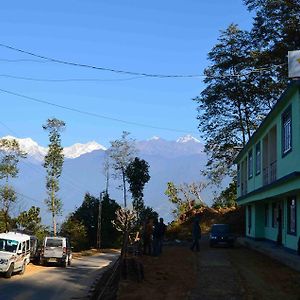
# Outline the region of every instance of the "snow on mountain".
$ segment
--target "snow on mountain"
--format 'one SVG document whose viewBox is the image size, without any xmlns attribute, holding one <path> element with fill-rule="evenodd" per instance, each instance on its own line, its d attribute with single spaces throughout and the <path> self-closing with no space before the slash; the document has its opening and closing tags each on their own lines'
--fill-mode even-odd
<svg viewBox="0 0 300 300">
<path fill-rule="evenodd" d="M 154 136 L 149 139 L 147 140 L 150 141 L 154 140 L 158 140 L 161 138 L 157 136 Z"/>
<path fill-rule="evenodd" d="M 155 136 L 147 140 L 141 141 L 137 141 L 136 144 L 137 149 L 141 152 L 148 155 L 158 155 L 167 158 L 171 158 L 188 155 L 195 154 L 203 154 L 203 146 L 201 142 L 195 138 L 190 135 L 185 136 L 181 137 L 175 141 L 169 141 Z"/>
<path fill-rule="evenodd" d="M 106 149 L 106 148 L 94 141 L 84 144 L 78 143 L 77 143 L 69 147 L 65 147 L 64 150 L 65 157 L 73 159 L 78 157 L 84 154 L 89 153 L 96 150 L 101 150 L 105 151 Z"/>
<path fill-rule="evenodd" d="M 2 138 L 11 139 L 16 139 L 19 143 L 22 150 L 26 152 L 29 156 L 39 161 L 42 161 L 47 152 L 48 148 L 40 146 L 35 141 L 30 138 L 16 138 L 12 136 L 6 136 Z M 77 143 L 71 146 L 67 147 L 64 148 L 64 154 L 66 158 L 74 159 L 84 154 L 89 153 L 96 150 L 106 150 L 106 148 L 94 141 L 92 141 L 85 144 Z"/>
<path fill-rule="evenodd" d="M 192 135 L 189 134 L 184 136 L 176 140 L 177 143 L 184 143 L 191 142 L 200 143 L 200 140 L 197 139 L 192 136 Z"/>
<path fill-rule="evenodd" d="M 20 145 L 20 148 L 28 154 L 28 155 L 33 157 L 38 160 L 43 160 L 44 156 L 46 155 L 47 149 L 47 148 L 37 145 L 39 144 L 30 138 L 16 138 L 12 136 L 6 136 L 2 138 L 9 139 L 14 139 L 18 141 Z"/>
</svg>

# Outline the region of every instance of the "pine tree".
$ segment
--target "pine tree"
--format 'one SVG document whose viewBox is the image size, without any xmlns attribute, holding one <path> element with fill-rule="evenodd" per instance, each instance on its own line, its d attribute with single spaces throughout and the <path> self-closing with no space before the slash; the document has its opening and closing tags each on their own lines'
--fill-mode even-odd
<svg viewBox="0 0 300 300">
<path fill-rule="evenodd" d="M 56 236 L 57 231 L 56 216 L 61 213 L 62 209 L 62 201 L 58 198 L 57 193 L 59 190 L 59 177 L 61 176 L 64 159 L 63 149 L 61 145 L 61 136 L 60 132 L 65 128 L 65 122 L 62 121 L 55 118 L 51 119 L 48 119 L 46 124 L 42 126 L 44 130 L 49 132 L 49 140 L 50 142 L 48 152 L 44 160 L 44 166 L 47 172 L 46 183 L 46 188 L 48 192 L 48 197 L 45 201 L 48 208 L 52 215 L 53 231 L 54 236 Z"/>
</svg>

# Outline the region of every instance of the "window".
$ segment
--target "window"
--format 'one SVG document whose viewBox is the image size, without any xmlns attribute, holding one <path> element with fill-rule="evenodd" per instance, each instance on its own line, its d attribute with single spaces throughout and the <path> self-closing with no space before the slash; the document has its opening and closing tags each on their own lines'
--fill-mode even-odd
<svg viewBox="0 0 300 300">
<path fill-rule="evenodd" d="M 255 150 L 255 174 L 258 175 L 261 173 L 261 144 L 259 141 L 256 145 Z"/>
<path fill-rule="evenodd" d="M 249 205 L 248 208 L 248 234 L 250 234 L 252 225 L 252 212 L 251 205 Z"/>
<path fill-rule="evenodd" d="M 289 106 L 289 108 L 283 113 L 282 118 L 282 153 L 283 157 L 285 155 L 292 150 L 292 121 L 291 106 Z"/>
<path fill-rule="evenodd" d="M 249 179 L 253 177 L 253 153 L 251 149 L 248 154 L 248 177 Z"/>
<path fill-rule="evenodd" d="M 277 205 L 278 204 L 274 203 L 272 205 L 272 227 L 275 228 L 277 227 L 277 222 L 278 212 Z"/>
<path fill-rule="evenodd" d="M 239 187 L 240 186 L 241 176 L 240 164 L 238 164 L 237 167 L 237 186 Z"/>
<path fill-rule="evenodd" d="M 297 224 L 296 219 L 296 197 L 292 197 L 288 199 L 288 233 L 291 234 L 296 235 L 296 228 Z"/>
<path fill-rule="evenodd" d="M 268 227 L 269 225 L 269 204 L 265 204 L 265 227 Z"/>
</svg>

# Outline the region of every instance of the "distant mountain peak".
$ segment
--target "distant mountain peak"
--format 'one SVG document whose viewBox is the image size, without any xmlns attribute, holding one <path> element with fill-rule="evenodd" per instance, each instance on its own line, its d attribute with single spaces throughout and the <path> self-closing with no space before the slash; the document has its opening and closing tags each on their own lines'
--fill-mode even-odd
<svg viewBox="0 0 300 300">
<path fill-rule="evenodd" d="M 157 136 L 154 136 L 149 139 L 147 140 L 149 141 L 156 140 L 160 140 L 161 138 Z"/>
<path fill-rule="evenodd" d="M 99 144 L 95 141 L 92 141 L 84 144 L 80 143 L 77 143 L 69 147 L 65 147 L 64 149 L 64 153 L 67 159 L 68 158 L 76 158 L 84 154 L 89 153 L 96 150 L 101 150 L 105 151 L 106 149 L 105 147 Z"/>
<path fill-rule="evenodd" d="M 16 139 L 19 143 L 22 150 L 26 152 L 29 156 L 33 157 L 38 160 L 41 161 L 43 160 L 47 152 L 48 148 L 37 145 L 39 144 L 30 138 L 18 138 L 11 136 L 6 136 L 2 138 L 11 139 Z M 63 151 L 66 158 L 72 158 L 70 159 L 76 158 L 84 154 L 89 153 L 96 150 L 101 150 L 105 151 L 106 149 L 105 147 L 99 144 L 95 141 L 92 141 L 84 144 L 80 143 L 77 143 L 71 146 L 67 147 L 64 148 Z"/>
<path fill-rule="evenodd" d="M 200 143 L 200 140 L 196 139 L 196 138 L 189 134 L 187 135 L 186 135 L 177 139 L 176 142 L 178 143 L 182 143 L 193 142 Z"/>
</svg>

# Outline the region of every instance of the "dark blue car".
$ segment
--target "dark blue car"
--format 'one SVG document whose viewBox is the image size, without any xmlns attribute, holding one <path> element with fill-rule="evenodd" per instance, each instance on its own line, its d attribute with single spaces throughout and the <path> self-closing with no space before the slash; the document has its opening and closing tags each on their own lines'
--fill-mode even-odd
<svg viewBox="0 0 300 300">
<path fill-rule="evenodd" d="M 209 238 L 209 242 L 211 247 L 218 245 L 226 245 L 230 247 L 234 247 L 235 237 L 230 231 L 230 226 L 227 224 L 214 224 L 211 229 L 210 237 Z"/>
</svg>

